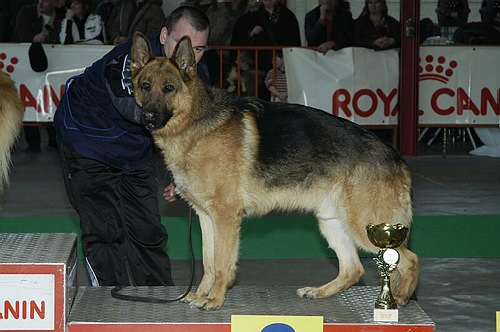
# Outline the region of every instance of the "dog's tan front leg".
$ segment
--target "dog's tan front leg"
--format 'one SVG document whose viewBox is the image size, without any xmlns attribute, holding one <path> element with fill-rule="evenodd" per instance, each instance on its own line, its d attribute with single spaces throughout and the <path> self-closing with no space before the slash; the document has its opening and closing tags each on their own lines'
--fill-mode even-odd
<svg viewBox="0 0 500 332">
<path fill-rule="evenodd" d="M 198 287 L 196 292 L 189 293 L 184 300 L 184 302 L 193 303 L 193 306 L 197 306 L 193 302 L 208 295 L 213 285 L 215 279 L 214 246 L 214 232 L 212 219 L 205 213 L 201 211 L 197 212 L 200 220 L 200 224 L 202 235 L 203 274 L 202 279 Z"/>
<path fill-rule="evenodd" d="M 238 259 L 239 236 L 240 230 L 241 218 L 238 216 L 229 217 L 226 213 L 222 218 L 214 216 L 213 220 L 215 245 L 214 249 L 215 271 L 215 280 L 208 296 L 193 301 L 190 305 L 209 310 L 219 309 L 223 305 L 228 288 L 233 284 L 235 278 L 236 268 L 236 263 Z"/>
</svg>

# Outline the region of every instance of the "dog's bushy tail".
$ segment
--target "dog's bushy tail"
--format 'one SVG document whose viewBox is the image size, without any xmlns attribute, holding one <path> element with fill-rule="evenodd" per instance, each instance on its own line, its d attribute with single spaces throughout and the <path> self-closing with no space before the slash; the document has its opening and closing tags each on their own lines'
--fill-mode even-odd
<svg viewBox="0 0 500 332">
<path fill-rule="evenodd" d="M 11 161 L 11 149 L 17 138 L 22 127 L 22 123 L 24 112 L 21 102 L 17 94 L 17 91 L 13 81 L 4 73 L 0 71 L 0 192 L 1 194 L 8 183 L 8 174 Z"/>
</svg>

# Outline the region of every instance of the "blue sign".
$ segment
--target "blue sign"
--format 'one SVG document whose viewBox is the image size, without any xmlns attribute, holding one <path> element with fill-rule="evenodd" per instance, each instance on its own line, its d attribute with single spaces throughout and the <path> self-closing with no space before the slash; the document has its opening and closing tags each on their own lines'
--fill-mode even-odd
<svg viewBox="0 0 500 332">
<path fill-rule="evenodd" d="M 295 330 L 290 326 L 286 324 L 280 323 L 275 323 L 267 326 L 262 329 L 261 332 L 295 332 Z"/>
</svg>

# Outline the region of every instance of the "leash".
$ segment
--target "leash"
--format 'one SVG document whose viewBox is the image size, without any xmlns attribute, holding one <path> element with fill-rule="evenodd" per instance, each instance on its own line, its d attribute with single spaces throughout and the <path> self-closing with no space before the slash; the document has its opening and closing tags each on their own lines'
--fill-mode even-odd
<svg viewBox="0 0 500 332">
<path fill-rule="evenodd" d="M 114 298 L 127 301 L 139 302 L 148 303 L 171 303 L 176 302 L 186 297 L 192 289 L 194 281 L 195 267 L 195 260 L 192 242 L 192 209 L 191 206 L 189 210 L 188 227 L 188 245 L 190 254 L 191 262 L 191 272 L 190 281 L 188 287 L 184 293 L 176 298 L 172 299 L 164 299 L 152 297 L 146 297 L 127 295 L 119 292 L 125 287 L 124 285 L 116 286 L 111 290 L 111 296 Z M 159 281 L 162 281 L 159 275 L 155 271 L 151 271 Z M 162 285 L 167 287 L 169 285 Z"/>
</svg>

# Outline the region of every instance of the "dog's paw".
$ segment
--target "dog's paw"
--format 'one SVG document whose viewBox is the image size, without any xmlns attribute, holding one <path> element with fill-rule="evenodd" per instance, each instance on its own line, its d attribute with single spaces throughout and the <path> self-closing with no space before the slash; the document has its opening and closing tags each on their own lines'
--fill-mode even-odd
<svg viewBox="0 0 500 332">
<path fill-rule="evenodd" d="M 194 292 L 189 292 L 185 297 L 181 299 L 181 302 L 186 303 L 191 303 L 197 299 L 199 298 L 198 294 Z"/>
<path fill-rule="evenodd" d="M 409 302 L 409 298 L 406 294 L 402 295 L 401 295 L 396 292 L 397 293 L 393 293 L 394 298 L 399 307 L 401 307 L 405 305 Z"/>
<path fill-rule="evenodd" d="M 325 297 L 320 288 L 316 287 L 306 287 L 298 289 L 297 290 L 297 295 L 302 298 L 316 299 L 317 298 L 323 298 Z"/>
<path fill-rule="evenodd" d="M 303 288 L 297 289 L 297 295 L 302 298 L 315 298 L 314 295 L 314 291 L 317 289 L 314 287 L 305 287 Z"/>
<path fill-rule="evenodd" d="M 218 299 L 213 299 L 206 297 L 199 297 L 199 298 L 189 303 L 190 308 L 196 308 L 206 310 L 216 310 L 221 308 L 223 304 L 223 299 L 222 301 Z"/>
</svg>

